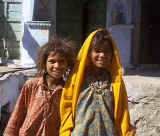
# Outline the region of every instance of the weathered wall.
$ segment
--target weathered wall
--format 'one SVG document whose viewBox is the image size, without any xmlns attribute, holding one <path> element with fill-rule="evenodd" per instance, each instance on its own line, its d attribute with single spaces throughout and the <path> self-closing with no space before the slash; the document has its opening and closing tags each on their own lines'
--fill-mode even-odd
<svg viewBox="0 0 160 136">
<path fill-rule="evenodd" d="M 4 76 L 0 78 L 0 107 L 4 106 L 5 104 L 10 103 L 9 111 L 11 112 L 12 111 L 15 104 L 17 98 L 19 94 L 21 88 L 26 78 L 24 74 L 22 73 L 14 73 L 10 74 L 7 74 Z"/>
<path fill-rule="evenodd" d="M 160 71 L 158 70 L 154 70 L 148 71 L 146 74 L 145 70 L 140 71 L 138 76 L 136 72 L 131 73 L 133 74 L 132 75 L 128 75 L 123 77 L 125 82 L 128 94 L 129 104 L 130 112 L 131 122 L 136 128 L 137 129 L 136 136 L 159 136 L 160 134 Z"/>
<path fill-rule="evenodd" d="M 112 28 L 112 35 L 114 40 L 116 41 L 117 47 L 118 48 L 120 57 L 121 63 L 124 68 L 129 66 L 131 62 L 131 51 L 132 47 L 131 49 L 132 33 L 133 27 L 132 25 L 128 25 L 121 24 L 117 25 L 113 25 Z"/>
<path fill-rule="evenodd" d="M 7 123 L 9 116 L 13 109 L 15 105 L 17 98 L 19 95 L 21 89 L 25 81 L 30 77 L 34 76 L 35 74 L 34 72 L 32 73 L 24 71 L 20 72 L 10 73 L 3 75 L 5 76 L 0 77 L 0 136 L 1 136 L 6 124 L 8 124 Z M 0 74 L 4 74 L 2 73 L 0 72 Z"/>
<path fill-rule="evenodd" d="M 22 0 L 16 0 L 10 1 L 4 0 L 0 0 L 0 30 L 0 58 L 2 53 L 4 48 L 3 49 L 4 44 L 1 39 L 4 38 L 5 38 L 6 47 L 7 47 L 9 52 L 10 58 L 15 59 L 19 59 L 20 54 L 19 50 L 20 46 L 20 40 L 22 36 L 22 27 L 21 23 L 22 17 Z"/>
<path fill-rule="evenodd" d="M 25 67 L 31 67 L 35 66 L 35 62 L 37 58 L 37 51 L 39 47 L 40 47 L 49 41 L 49 38 L 51 26 L 51 22 L 47 21 L 43 22 L 38 22 L 38 21 L 36 22 L 30 22 L 24 23 L 24 31 L 20 48 L 21 55 L 20 60 L 20 64 Z"/>
<path fill-rule="evenodd" d="M 108 0 L 107 9 L 107 15 L 106 26 L 111 32 L 114 40 L 116 41 L 120 56 L 121 62 L 123 67 L 127 67 L 131 65 L 131 62 L 133 62 L 132 51 L 132 42 L 133 36 L 134 24 L 132 24 L 133 20 L 133 5 L 133 1 L 129 0 Z"/>
</svg>

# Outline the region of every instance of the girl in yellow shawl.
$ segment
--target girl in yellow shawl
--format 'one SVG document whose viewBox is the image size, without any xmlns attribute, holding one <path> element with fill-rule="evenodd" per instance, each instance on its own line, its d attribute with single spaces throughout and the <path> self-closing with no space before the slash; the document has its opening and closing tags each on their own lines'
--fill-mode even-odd
<svg viewBox="0 0 160 136">
<path fill-rule="evenodd" d="M 85 41 L 78 54 L 76 63 L 70 76 L 64 87 L 62 94 L 60 106 L 61 125 L 60 130 L 60 136 L 133 136 L 135 133 L 135 129 L 130 125 L 130 121 L 128 109 L 128 99 L 124 83 L 122 79 L 122 73 L 121 66 L 118 53 L 115 42 L 112 39 L 109 33 L 104 29 L 98 29 L 90 34 Z"/>
</svg>

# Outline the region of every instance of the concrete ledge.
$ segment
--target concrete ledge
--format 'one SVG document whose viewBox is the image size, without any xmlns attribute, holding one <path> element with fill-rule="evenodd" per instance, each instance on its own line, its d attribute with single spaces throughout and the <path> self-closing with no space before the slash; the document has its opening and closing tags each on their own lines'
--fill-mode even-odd
<svg viewBox="0 0 160 136">
<path fill-rule="evenodd" d="M 1 77 L 6 74 L 10 73 L 14 73 L 20 71 L 29 71 L 27 72 L 31 71 L 29 72 L 33 71 L 34 74 L 36 71 L 35 67 L 29 67 L 29 68 L 21 66 L 22 65 L 12 64 L 8 64 L 6 65 L 0 65 L 0 77 Z"/>
</svg>

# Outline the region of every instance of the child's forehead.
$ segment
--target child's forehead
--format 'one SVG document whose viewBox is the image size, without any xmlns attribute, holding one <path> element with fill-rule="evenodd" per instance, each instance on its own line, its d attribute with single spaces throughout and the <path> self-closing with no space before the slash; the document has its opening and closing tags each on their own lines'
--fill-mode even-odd
<svg viewBox="0 0 160 136">
<path fill-rule="evenodd" d="M 112 46 L 109 41 L 107 41 L 107 40 L 103 42 L 96 45 L 95 46 L 94 48 L 98 49 L 111 48 L 112 48 Z"/>
</svg>

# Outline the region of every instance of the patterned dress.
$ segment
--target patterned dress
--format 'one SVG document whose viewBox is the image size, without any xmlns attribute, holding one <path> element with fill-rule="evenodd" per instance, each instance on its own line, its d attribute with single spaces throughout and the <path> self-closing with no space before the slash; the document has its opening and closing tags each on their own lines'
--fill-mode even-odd
<svg viewBox="0 0 160 136">
<path fill-rule="evenodd" d="M 115 130 L 113 122 L 113 105 L 114 107 L 113 98 L 113 93 L 112 93 L 110 77 L 109 72 L 105 74 L 101 75 L 87 79 L 84 84 L 79 96 L 76 108 L 75 123 L 75 127 L 71 133 L 71 136 L 117 136 Z"/>
<path fill-rule="evenodd" d="M 51 93 L 48 91 L 44 89 L 43 78 L 31 78 L 25 83 L 22 89 L 13 112 L 10 118 L 4 133 L 3 136 L 58 136 L 59 134 L 60 119 L 59 108 L 59 104 L 62 90 L 58 90 L 54 93 Z"/>
</svg>

